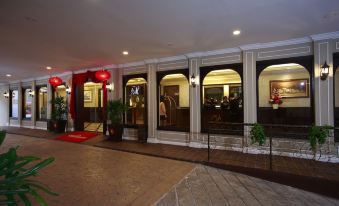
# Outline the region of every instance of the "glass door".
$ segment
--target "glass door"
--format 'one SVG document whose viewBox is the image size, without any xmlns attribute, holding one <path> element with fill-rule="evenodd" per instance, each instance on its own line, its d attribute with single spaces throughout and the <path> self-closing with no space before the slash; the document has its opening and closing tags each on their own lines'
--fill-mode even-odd
<svg viewBox="0 0 339 206">
<path fill-rule="evenodd" d="M 103 132 L 103 96 L 102 85 L 103 84 L 99 83 L 87 82 L 89 83 L 85 83 L 83 93 L 83 101 L 84 105 L 83 114 L 84 114 L 83 119 L 83 123 L 84 131 Z"/>
</svg>

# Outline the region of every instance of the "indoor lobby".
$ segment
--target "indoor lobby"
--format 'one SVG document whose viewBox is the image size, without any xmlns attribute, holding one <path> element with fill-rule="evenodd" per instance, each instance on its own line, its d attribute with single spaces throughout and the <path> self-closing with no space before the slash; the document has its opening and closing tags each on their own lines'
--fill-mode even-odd
<svg viewBox="0 0 339 206">
<path fill-rule="evenodd" d="M 27 0 L 23 2 L 16 0 L 5 0 L 0 3 L 0 166 L 1 205 L 160 205 L 339 205 L 339 3 L 335 0 L 266 1 L 262 0 L 242 2 L 233 0 L 205 1 L 201 0 L 175 1 L 142 0 L 138 1 L 107 0 L 57 1 Z"/>
</svg>

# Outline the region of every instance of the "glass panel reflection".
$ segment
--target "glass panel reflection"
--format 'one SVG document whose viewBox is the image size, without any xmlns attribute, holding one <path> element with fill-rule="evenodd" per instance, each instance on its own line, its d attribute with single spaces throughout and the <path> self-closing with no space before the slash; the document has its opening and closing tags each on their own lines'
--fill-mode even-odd
<svg viewBox="0 0 339 206">
<path fill-rule="evenodd" d="M 125 120 L 125 124 L 130 125 L 140 125 L 145 124 L 146 118 L 146 101 L 147 97 L 146 93 L 147 89 L 147 83 L 145 79 L 143 78 L 132 78 L 126 83 L 125 90 L 125 102 L 129 107 L 128 111 L 126 113 Z"/>
<path fill-rule="evenodd" d="M 187 78 L 182 74 L 171 74 L 164 76 L 160 82 L 159 89 L 160 94 L 159 95 L 159 113 L 158 111 L 159 119 L 159 128 L 164 129 L 176 130 L 183 131 L 188 131 L 189 129 L 190 118 L 189 115 L 189 84 Z"/>
</svg>

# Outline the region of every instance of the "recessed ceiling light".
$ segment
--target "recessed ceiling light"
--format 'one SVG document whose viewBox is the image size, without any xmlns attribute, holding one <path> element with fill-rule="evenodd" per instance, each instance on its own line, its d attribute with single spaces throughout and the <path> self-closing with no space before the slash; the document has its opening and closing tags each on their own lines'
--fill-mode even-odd
<svg viewBox="0 0 339 206">
<path fill-rule="evenodd" d="M 123 51 L 122 54 L 124 55 L 128 55 L 130 53 L 127 51 Z"/>
<path fill-rule="evenodd" d="M 51 70 L 53 68 L 49 66 L 46 67 L 47 70 Z"/>
<path fill-rule="evenodd" d="M 13 75 L 10 74 L 6 74 L 6 77 L 11 77 Z"/>
<path fill-rule="evenodd" d="M 233 33 L 233 35 L 240 35 L 241 31 L 239 30 L 234 30 Z"/>
</svg>

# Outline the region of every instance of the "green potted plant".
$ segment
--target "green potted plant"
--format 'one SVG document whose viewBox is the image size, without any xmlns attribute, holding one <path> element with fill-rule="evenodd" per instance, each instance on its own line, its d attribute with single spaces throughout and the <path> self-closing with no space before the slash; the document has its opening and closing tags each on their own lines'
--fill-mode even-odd
<svg viewBox="0 0 339 206">
<path fill-rule="evenodd" d="M 54 161 L 54 158 L 52 157 L 42 160 L 40 158 L 32 156 L 18 156 L 17 153 L 17 148 L 10 148 L 7 152 L 0 154 L 0 194 L 1 198 L 0 205 L 6 205 L 11 206 L 18 205 L 21 201 L 25 206 L 29 206 L 33 205 L 32 201 L 34 198 L 38 205 L 44 206 L 48 206 L 44 199 L 39 193 L 42 191 L 48 194 L 53 195 L 58 195 L 57 193 L 51 192 L 49 188 L 45 185 L 36 180 L 30 179 L 38 174 L 39 170 L 40 170 L 48 165 Z M 6 131 L 0 131 L 0 145 L 1 145 L 6 135 Z M 34 164 L 32 163 L 38 161 L 38 163 Z"/>
<path fill-rule="evenodd" d="M 57 133 L 61 133 L 65 132 L 65 130 L 67 122 L 67 106 L 65 101 L 63 97 L 59 96 L 58 96 L 51 100 L 51 103 L 53 106 L 51 118 L 48 122 L 48 127 L 49 131 L 52 131 Z"/>
<path fill-rule="evenodd" d="M 313 125 L 310 129 L 309 131 L 309 135 L 308 136 L 311 149 L 313 153 L 313 159 L 317 158 L 316 157 L 317 150 L 325 143 L 330 134 L 330 129 L 333 129 L 333 127 L 329 126 L 317 126 Z"/>
<path fill-rule="evenodd" d="M 257 143 L 258 143 L 260 147 L 261 146 L 265 143 L 266 139 L 265 132 L 264 134 L 264 129 L 261 124 L 255 123 L 252 127 L 250 132 L 250 136 L 251 138 L 252 144 Z"/>
<path fill-rule="evenodd" d="M 122 140 L 123 128 L 122 119 L 123 121 L 123 116 L 124 112 L 128 110 L 128 106 L 122 103 L 121 99 L 117 100 L 109 100 L 107 103 L 107 108 L 106 106 L 107 114 L 107 118 L 109 121 L 108 127 L 109 135 L 111 139 L 116 141 L 120 141 Z"/>
</svg>

